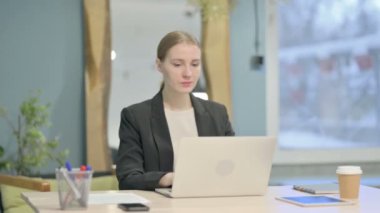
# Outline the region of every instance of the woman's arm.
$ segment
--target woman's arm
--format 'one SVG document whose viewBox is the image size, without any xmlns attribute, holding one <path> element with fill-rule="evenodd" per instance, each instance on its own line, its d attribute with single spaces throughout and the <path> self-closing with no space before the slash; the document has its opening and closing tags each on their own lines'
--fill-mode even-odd
<svg viewBox="0 0 380 213">
<path fill-rule="evenodd" d="M 116 171 L 117 177 L 119 181 L 119 189 L 123 190 L 128 189 L 151 190 L 160 187 L 159 182 L 161 178 L 167 173 L 165 172 L 156 171 L 152 172 L 145 172 L 144 167 L 144 152 L 143 148 L 139 129 L 134 115 L 126 107 L 121 114 L 121 120 L 119 132 L 120 142 L 117 158 L 116 166 Z"/>
<path fill-rule="evenodd" d="M 225 136 L 235 136 L 235 133 L 230 122 L 227 111 L 225 106 L 223 106 L 224 111 L 224 115 L 225 131 Z"/>
</svg>

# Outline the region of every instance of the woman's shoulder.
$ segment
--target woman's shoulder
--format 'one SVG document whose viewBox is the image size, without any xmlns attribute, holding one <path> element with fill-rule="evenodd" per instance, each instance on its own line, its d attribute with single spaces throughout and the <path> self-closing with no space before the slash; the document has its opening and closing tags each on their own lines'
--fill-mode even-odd
<svg viewBox="0 0 380 213">
<path fill-rule="evenodd" d="M 206 100 L 196 97 L 195 96 L 195 100 L 203 106 L 208 109 L 215 110 L 225 110 L 226 108 L 223 104 L 210 100 Z"/>
<path fill-rule="evenodd" d="M 147 113 L 150 108 L 152 100 L 150 99 L 137 103 L 133 104 L 122 109 L 122 113 L 130 112 L 133 113 Z"/>
</svg>

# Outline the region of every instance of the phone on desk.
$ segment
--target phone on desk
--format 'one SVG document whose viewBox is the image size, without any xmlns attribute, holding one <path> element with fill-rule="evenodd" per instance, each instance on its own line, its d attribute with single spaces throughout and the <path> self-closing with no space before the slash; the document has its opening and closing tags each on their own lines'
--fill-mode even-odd
<svg viewBox="0 0 380 213">
<path fill-rule="evenodd" d="M 121 203 L 117 205 L 120 206 L 118 207 L 125 211 L 149 211 L 149 206 L 147 206 L 141 203 Z"/>
</svg>

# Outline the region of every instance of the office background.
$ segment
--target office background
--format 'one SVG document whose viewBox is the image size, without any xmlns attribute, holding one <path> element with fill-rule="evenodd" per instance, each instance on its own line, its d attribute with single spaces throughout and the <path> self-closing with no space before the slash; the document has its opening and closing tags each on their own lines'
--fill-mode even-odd
<svg viewBox="0 0 380 213">
<path fill-rule="evenodd" d="M 47 132 L 48 136 L 60 135 L 61 147 L 70 149 L 70 159 L 73 164 L 82 164 L 85 160 L 85 121 L 84 74 L 83 7 L 82 2 L 78 0 L 58 0 L 54 1 L 44 0 L 25 1 L 21 0 L 0 0 L 0 104 L 8 109 L 12 119 L 16 119 L 17 108 L 22 101 L 32 91 L 39 88 L 42 92 L 42 100 L 51 103 L 51 116 L 52 128 Z M 265 88 L 266 76 L 265 70 L 253 70 L 250 63 L 250 59 L 253 54 L 254 36 L 255 25 L 251 21 L 255 19 L 253 1 L 247 1 L 239 0 L 230 17 L 231 39 L 231 75 L 233 106 L 233 124 L 237 132 L 242 135 L 262 135 L 266 133 L 266 93 Z M 335 163 L 329 164 L 316 164 L 312 167 L 306 165 L 274 166 L 272 182 L 279 183 L 283 180 L 294 181 L 292 177 L 302 178 L 308 180 L 330 180 L 334 178 Z M 8 128 L 4 122 L 0 122 L 0 143 L 8 150 L 12 148 L 12 137 Z M 372 185 L 380 184 L 376 182 L 379 171 L 376 163 L 363 164 L 364 170 L 371 174 L 369 180 Z M 49 173 L 56 165 L 50 165 L 41 171 Z M 260 10 L 259 17 L 263 23 L 264 10 Z M 259 43 L 265 43 L 262 36 Z"/>
<path fill-rule="evenodd" d="M 60 0 L 56 1 L 42 0 L 29 1 L 17 0 L 0 0 L 0 104 L 8 109 L 11 119 L 15 120 L 19 105 L 34 90 L 42 90 L 41 98 L 44 103 L 51 102 L 51 120 L 52 126 L 46 134 L 51 137 L 59 136 L 61 141 L 61 147 L 70 149 L 70 158 L 73 164 L 78 165 L 84 161 L 85 122 L 84 103 L 84 52 L 82 10 L 82 3 L 78 0 Z M 0 126 L 1 143 L 7 151 L 12 148 L 7 145 L 14 143 L 10 129 L 2 120 Z M 55 165 L 50 165 L 42 171 L 52 171 Z"/>
</svg>

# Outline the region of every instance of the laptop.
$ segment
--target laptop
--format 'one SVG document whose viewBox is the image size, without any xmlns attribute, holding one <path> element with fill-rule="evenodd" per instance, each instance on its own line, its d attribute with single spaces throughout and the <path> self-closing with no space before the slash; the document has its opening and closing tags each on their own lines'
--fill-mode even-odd
<svg viewBox="0 0 380 213">
<path fill-rule="evenodd" d="M 180 142 L 177 152 L 177 161 L 176 159 L 172 188 L 161 188 L 155 189 L 155 191 L 166 196 L 175 198 L 186 197 L 205 197 L 265 195 L 267 188 L 272 164 L 272 160 L 276 145 L 276 138 L 267 136 L 258 136 L 240 137 L 237 136 L 233 137 L 195 137 L 183 138 Z"/>
</svg>

